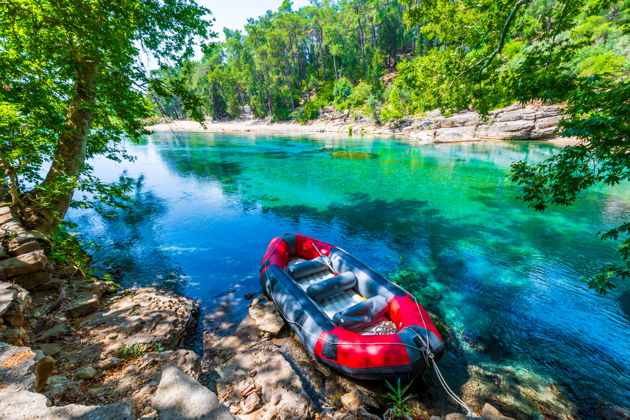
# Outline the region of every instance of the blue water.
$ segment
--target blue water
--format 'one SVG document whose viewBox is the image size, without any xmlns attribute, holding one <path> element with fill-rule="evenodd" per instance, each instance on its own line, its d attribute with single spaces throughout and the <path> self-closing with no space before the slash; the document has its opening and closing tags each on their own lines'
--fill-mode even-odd
<svg viewBox="0 0 630 420">
<path fill-rule="evenodd" d="M 73 210 L 70 215 L 84 239 L 101 245 L 93 251 L 97 268 L 127 286 L 157 285 L 168 287 L 198 300 L 203 310 L 212 311 L 225 296 L 241 298 L 243 294 L 259 292 L 258 267 L 270 238 L 296 230 L 342 247 L 375 268 L 401 281 L 450 331 L 450 353 L 440 362 L 447 376 L 457 387 L 468 379 L 467 365 L 477 365 L 490 372 L 512 372 L 520 382 L 533 381 L 543 388 L 552 384 L 574 404 L 580 418 L 594 418 L 604 405 L 624 407 L 630 399 L 630 365 L 629 287 L 625 286 L 604 297 L 593 293 L 581 279 L 611 260 L 615 245 L 598 239 L 595 234 L 630 217 L 630 189 L 627 184 L 613 188 L 599 187 L 581 195 L 575 206 L 536 213 L 516 198 L 519 190 L 505 179 L 511 162 L 520 158 L 538 162 L 559 149 L 542 143 L 514 142 L 415 146 L 392 140 L 291 138 L 168 133 L 150 136 L 144 144 L 128 145 L 128 152 L 137 157 L 133 163 L 94 162 L 97 174 L 111 181 L 123 172 L 137 180 L 136 205 L 132 210 L 118 210 L 105 219 L 88 210 Z M 499 400 L 530 398 L 523 395 L 506 395 L 518 388 L 510 387 Z M 542 418 L 542 412 L 528 403 L 529 416 Z"/>
</svg>

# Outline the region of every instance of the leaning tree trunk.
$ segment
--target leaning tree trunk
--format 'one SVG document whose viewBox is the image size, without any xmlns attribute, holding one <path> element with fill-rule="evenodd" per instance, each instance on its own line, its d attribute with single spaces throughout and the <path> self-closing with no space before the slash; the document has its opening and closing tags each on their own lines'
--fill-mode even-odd
<svg viewBox="0 0 630 420">
<path fill-rule="evenodd" d="M 32 228 L 46 232 L 55 228 L 64 217 L 70 205 L 77 181 L 85 164 L 87 138 L 93 118 L 93 110 L 96 98 L 96 82 L 98 65 L 96 61 L 88 60 L 81 60 L 76 63 L 76 74 L 74 94 L 70 102 L 63 128 L 58 137 L 58 141 L 51 166 L 44 181 L 37 187 L 26 195 L 27 208 L 24 209 L 24 221 Z"/>
</svg>

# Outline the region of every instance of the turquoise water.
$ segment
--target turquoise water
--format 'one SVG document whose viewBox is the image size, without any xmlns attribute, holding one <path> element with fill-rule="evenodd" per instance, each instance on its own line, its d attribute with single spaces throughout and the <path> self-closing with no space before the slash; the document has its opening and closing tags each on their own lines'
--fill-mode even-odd
<svg viewBox="0 0 630 420">
<path fill-rule="evenodd" d="M 579 280 L 610 260 L 615 245 L 598 240 L 594 234 L 630 217 L 630 189 L 627 185 L 611 189 L 599 188 L 582 195 L 576 206 L 536 213 L 517 200 L 518 190 L 505 179 L 511 162 L 518 159 L 536 161 L 552 155 L 558 148 L 540 143 L 488 143 L 415 146 L 392 140 L 294 138 L 185 134 L 153 134 L 144 144 L 127 146 L 137 161 L 118 165 L 102 161 L 94 162 L 98 175 L 111 180 L 123 172 L 138 180 L 137 206 L 129 211 L 117 211 L 107 219 L 85 210 L 74 210 L 70 215 L 84 238 L 102 244 L 94 253 L 96 265 L 126 286 L 163 285 L 199 300 L 203 310 L 210 311 L 225 297 L 259 292 L 258 267 L 269 240 L 285 232 L 302 232 L 342 247 L 381 272 L 394 276 L 451 330 L 450 351 L 440 365 L 457 388 L 469 378 L 468 365 L 477 365 L 489 372 L 512 372 L 517 382 L 551 385 L 568 396 L 581 418 L 594 418 L 604 405 L 623 406 L 630 400 L 630 356 L 629 291 L 621 289 L 607 296 L 596 295 Z M 542 411 L 529 406 L 531 416 L 540 417 Z M 502 389 L 507 394 L 518 388 Z"/>
</svg>

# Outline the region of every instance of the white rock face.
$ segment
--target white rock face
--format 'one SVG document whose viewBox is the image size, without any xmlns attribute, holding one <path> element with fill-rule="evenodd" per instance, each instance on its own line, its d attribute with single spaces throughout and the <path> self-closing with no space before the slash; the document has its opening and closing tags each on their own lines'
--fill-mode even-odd
<svg viewBox="0 0 630 420">
<path fill-rule="evenodd" d="M 229 413 L 226 407 L 219 403 L 217 396 L 194 379 L 186 375 L 180 369 L 170 366 L 164 369 L 157 391 L 152 400 L 153 406 L 158 410 L 161 420 L 185 420 L 189 419 L 204 420 L 232 420 L 237 418 Z"/>
</svg>

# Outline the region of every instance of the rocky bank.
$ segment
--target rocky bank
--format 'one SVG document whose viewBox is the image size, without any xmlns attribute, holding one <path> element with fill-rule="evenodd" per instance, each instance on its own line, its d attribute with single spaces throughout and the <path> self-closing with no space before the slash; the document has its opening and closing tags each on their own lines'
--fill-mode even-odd
<svg viewBox="0 0 630 420">
<path fill-rule="evenodd" d="M 286 133 L 298 135 L 341 134 L 395 136 L 408 138 L 415 144 L 462 142 L 490 140 L 548 140 L 565 144 L 576 143 L 575 139 L 559 138 L 557 134 L 558 124 L 563 117 L 564 105 L 546 105 L 538 103 L 516 103 L 508 107 L 490 112 L 486 117 L 469 110 L 445 116 L 438 110 L 428 112 L 421 116 L 410 117 L 380 125 L 375 124 L 367 117 L 359 112 L 339 112 L 330 107 L 323 109 L 320 118 L 302 125 L 294 122 L 273 123 L 267 120 L 258 120 L 248 117 L 236 120 L 215 122 L 206 120 L 205 127 L 194 121 L 177 121 L 160 123 L 146 128 L 158 132 L 238 132 L 263 133 Z"/>
</svg>

